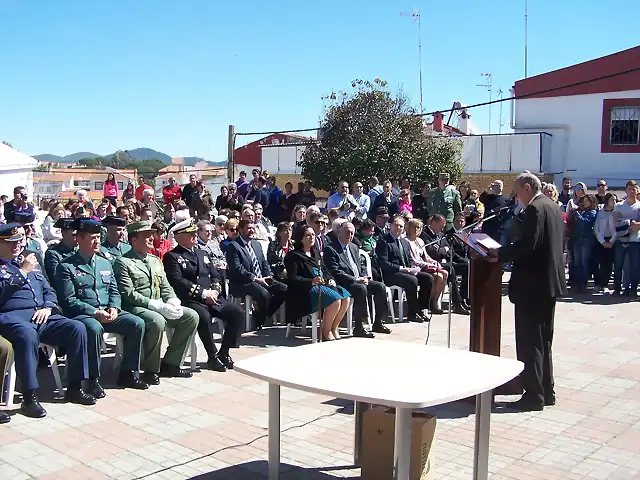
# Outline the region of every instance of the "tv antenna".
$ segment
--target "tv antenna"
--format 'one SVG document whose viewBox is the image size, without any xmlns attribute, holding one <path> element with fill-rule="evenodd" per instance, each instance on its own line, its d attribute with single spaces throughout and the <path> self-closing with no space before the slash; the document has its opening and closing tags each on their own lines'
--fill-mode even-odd
<svg viewBox="0 0 640 480">
<path fill-rule="evenodd" d="M 492 100 L 492 73 L 481 73 L 481 76 L 485 78 L 487 83 L 475 85 L 479 87 L 483 87 L 487 89 L 489 93 L 489 102 L 493 101 Z M 489 128 L 487 133 L 491 133 L 491 103 L 489 103 L 488 119 L 489 123 Z"/>
<path fill-rule="evenodd" d="M 502 127 L 506 124 L 502 121 L 503 115 L 502 117 L 503 107 L 503 103 L 504 102 L 500 101 L 499 120 L 499 134 L 501 134 Z M 501 101 L 503 98 L 503 90 L 498 88 L 497 95 Z"/>
<path fill-rule="evenodd" d="M 418 42 L 419 64 L 419 85 L 420 107 L 420 113 L 423 114 L 423 98 L 422 75 L 422 66 L 421 33 L 421 17 L 419 9 L 414 9 L 413 12 L 404 12 L 400 13 L 401 16 L 413 18 L 413 23 L 418 25 Z"/>
</svg>

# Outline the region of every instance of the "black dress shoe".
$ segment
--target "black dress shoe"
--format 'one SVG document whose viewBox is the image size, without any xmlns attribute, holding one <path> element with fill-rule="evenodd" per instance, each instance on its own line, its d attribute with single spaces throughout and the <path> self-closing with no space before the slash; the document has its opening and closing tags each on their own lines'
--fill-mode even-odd
<svg viewBox="0 0 640 480">
<path fill-rule="evenodd" d="M 206 364 L 208 369 L 219 372 L 226 372 L 227 369 L 218 356 L 215 357 L 210 359 L 209 359 Z"/>
<path fill-rule="evenodd" d="M 424 319 L 422 316 L 418 316 L 418 314 L 413 314 L 415 315 L 409 315 L 408 314 L 407 319 L 409 322 L 420 323 L 424 323 L 425 320 Z"/>
<path fill-rule="evenodd" d="M 21 405 L 21 410 L 24 415 L 31 418 L 42 418 L 46 416 L 46 410 L 40 405 L 39 400 L 34 390 L 24 394 L 23 399 Z"/>
<path fill-rule="evenodd" d="M 367 331 L 364 327 L 359 327 L 361 328 L 355 328 L 353 331 L 353 337 L 364 338 L 374 338 L 374 336 L 371 332 Z"/>
<path fill-rule="evenodd" d="M 555 393 L 554 393 L 547 395 L 545 393 L 544 405 L 547 406 L 554 406 L 556 403 L 556 398 Z"/>
<path fill-rule="evenodd" d="M 90 379 L 88 385 L 87 392 L 91 395 L 96 399 L 105 398 L 106 394 L 103 388 L 100 384 L 98 379 Z"/>
<path fill-rule="evenodd" d="M 88 406 L 96 404 L 96 398 L 92 394 L 86 393 L 79 387 L 73 388 L 69 387 L 65 394 L 65 400 L 71 403 L 73 403 Z"/>
<path fill-rule="evenodd" d="M 522 412 L 531 411 L 540 411 L 544 410 L 544 403 L 540 402 L 527 398 L 523 396 L 521 399 L 515 402 L 507 403 L 506 402 L 505 407 L 509 409 Z"/>
<path fill-rule="evenodd" d="M 153 372 L 144 372 L 141 377 L 143 381 L 149 385 L 159 385 L 160 383 L 160 379 L 158 374 Z"/>
<path fill-rule="evenodd" d="M 381 322 L 375 322 L 372 327 L 372 332 L 383 334 L 390 334 L 391 332 L 392 331 Z"/>
<path fill-rule="evenodd" d="M 117 385 L 124 388 L 129 388 L 141 390 L 145 390 L 149 388 L 148 384 L 140 379 L 137 372 L 127 371 L 120 371 L 117 381 Z"/>
<path fill-rule="evenodd" d="M 10 423 L 11 417 L 6 413 L 2 411 L 0 411 L 0 424 Z"/>
<path fill-rule="evenodd" d="M 470 315 L 470 311 L 462 306 L 463 305 L 459 305 L 455 307 L 454 306 L 453 313 L 461 315 Z"/>
<path fill-rule="evenodd" d="M 234 368 L 234 363 L 232 359 L 228 353 L 226 354 L 218 354 L 218 358 L 219 360 L 224 366 L 225 368 L 230 370 Z"/>
<path fill-rule="evenodd" d="M 159 376 L 164 377 L 187 378 L 192 377 L 192 371 L 184 370 L 179 367 L 172 365 L 162 363 L 160 369 Z"/>
<path fill-rule="evenodd" d="M 431 313 L 434 314 L 439 315 L 444 313 L 445 312 L 441 309 L 434 306 L 433 305 L 430 309 Z"/>
<path fill-rule="evenodd" d="M 429 316 L 425 314 L 421 311 L 416 314 L 418 318 L 421 318 L 423 322 L 430 322 L 430 320 L 431 320 Z"/>
</svg>

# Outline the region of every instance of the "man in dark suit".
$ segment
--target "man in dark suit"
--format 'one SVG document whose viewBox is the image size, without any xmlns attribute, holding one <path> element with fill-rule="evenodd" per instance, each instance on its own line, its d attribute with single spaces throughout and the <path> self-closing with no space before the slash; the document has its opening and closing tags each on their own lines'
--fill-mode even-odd
<svg viewBox="0 0 640 480">
<path fill-rule="evenodd" d="M 392 185 L 390 181 L 386 180 L 383 184 L 383 193 L 376 197 L 373 203 L 372 209 L 376 211 L 384 206 L 388 211 L 389 215 L 392 217 L 399 213 L 399 203 L 397 198 L 393 195 L 392 190 Z"/>
<path fill-rule="evenodd" d="M 325 247 L 323 259 L 327 269 L 335 279 L 336 283 L 346 289 L 354 299 L 354 311 L 355 325 L 353 335 L 357 337 L 373 338 L 373 334 L 367 331 L 363 325 L 363 321 L 367 316 L 367 300 L 369 295 L 373 295 L 376 313 L 372 329 L 377 333 L 387 334 L 391 332 L 382 322 L 387 310 L 386 299 L 386 290 L 384 285 L 369 278 L 360 258 L 359 250 L 352 242 L 355 229 L 352 223 L 348 222 L 340 226 L 333 241 Z"/>
<path fill-rule="evenodd" d="M 560 207 L 542 193 L 540 179 L 531 173 L 523 173 L 515 180 L 515 190 L 517 198 L 524 207 L 519 233 L 512 243 L 489 253 L 501 262 L 513 262 L 513 267 L 509 284 L 509 299 L 514 302 L 517 358 L 525 364 L 521 377 L 525 392 L 521 399 L 508 406 L 518 410 L 541 410 L 546 406 L 555 405 L 555 398 L 551 348 L 553 336 L 556 299 L 566 294 L 566 286 L 563 257 L 564 225 Z"/>
<path fill-rule="evenodd" d="M 408 307 L 408 321 L 422 323 L 428 318 L 423 314 L 423 310 L 429 308 L 430 304 L 431 291 L 433 287 L 433 277 L 427 273 L 418 272 L 410 267 L 410 246 L 407 240 L 401 237 L 404 231 L 405 221 L 403 217 L 397 215 L 390 225 L 390 233 L 381 237 L 376 243 L 376 252 L 384 283 L 389 286 L 401 286 L 405 291 Z"/>
<path fill-rule="evenodd" d="M 174 227 L 174 236 L 178 245 L 164 256 L 163 263 L 167 278 L 182 304 L 196 311 L 199 317 L 198 334 L 208 355 L 207 367 L 216 371 L 223 372 L 233 368 L 233 361 L 229 354 L 229 349 L 237 347 L 240 330 L 244 315 L 240 307 L 229 302 L 222 296 L 221 278 L 214 264 L 215 260 L 204 250 L 197 248 L 197 227 L 194 219 L 187 219 Z M 221 348 L 218 353 L 213 341 L 211 329 L 213 316 L 221 319 L 225 325 Z"/>
<path fill-rule="evenodd" d="M 229 243 L 226 253 L 230 294 L 235 297 L 242 297 L 249 295 L 258 307 L 255 313 L 256 323 L 256 330 L 261 330 L 268 316 L 272 316 L 284 302 L 287 289 L 286 285 L 274 279 L 259 242 L 253 239 L 255 232 L 255 225 L 247 220 L 241 220 L 238 225 L 239 236 L 234 241 Z"/>
</svg>

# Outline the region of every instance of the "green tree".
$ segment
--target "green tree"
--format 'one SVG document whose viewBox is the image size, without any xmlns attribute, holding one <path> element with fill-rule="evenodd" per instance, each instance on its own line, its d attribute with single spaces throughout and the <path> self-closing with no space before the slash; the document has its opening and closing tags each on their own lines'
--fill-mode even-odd
<svg viewBox="0 0 640 480">
<path fill-rule="evenodd" d="M 366 180 L 371 176 L 377 176 L 380 180 L 408 178 L 414 186 L 426 181 L 435 184 L 439 172 L 448 172 L 455 183 L 461 176 L 463 169 L 461 162 L 461 142 L 448 137 L 437 137 L 426 134 L 422 117 L 415 115 L 416 111 L 410 104 L 408 98 L 401 91 L 394 95 L 388 90 L 386 81 L 377 79 L 372 82 L 360 80 L 353 80 L 351 92 L 343 91 L 324 97 L 325 105 L 324 117 L 321 122 L 319 143 L 308 146 L 298 163 L 303 176 L 318 188 L 331 190 L 341 178 L 349 181 Z"/>
</svg>

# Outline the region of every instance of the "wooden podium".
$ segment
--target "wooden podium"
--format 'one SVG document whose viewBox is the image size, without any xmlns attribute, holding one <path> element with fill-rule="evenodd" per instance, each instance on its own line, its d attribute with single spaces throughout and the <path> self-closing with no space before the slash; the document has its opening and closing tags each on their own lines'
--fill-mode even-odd
<svg viewBox="0 0 640 480">
<path fill-rule="evenodd" d="M 469 289 L 471 305 L 469 351 L 499 356 L 501 351 L 501 313 L 502 291 L 502 265 L 494 259 L 482 256 L 472 250 L 469 277 Z M 494 394 L 505 395 L 515 395 L 524 393 L 517 378 L 494 390 Z"/>
</svg>

